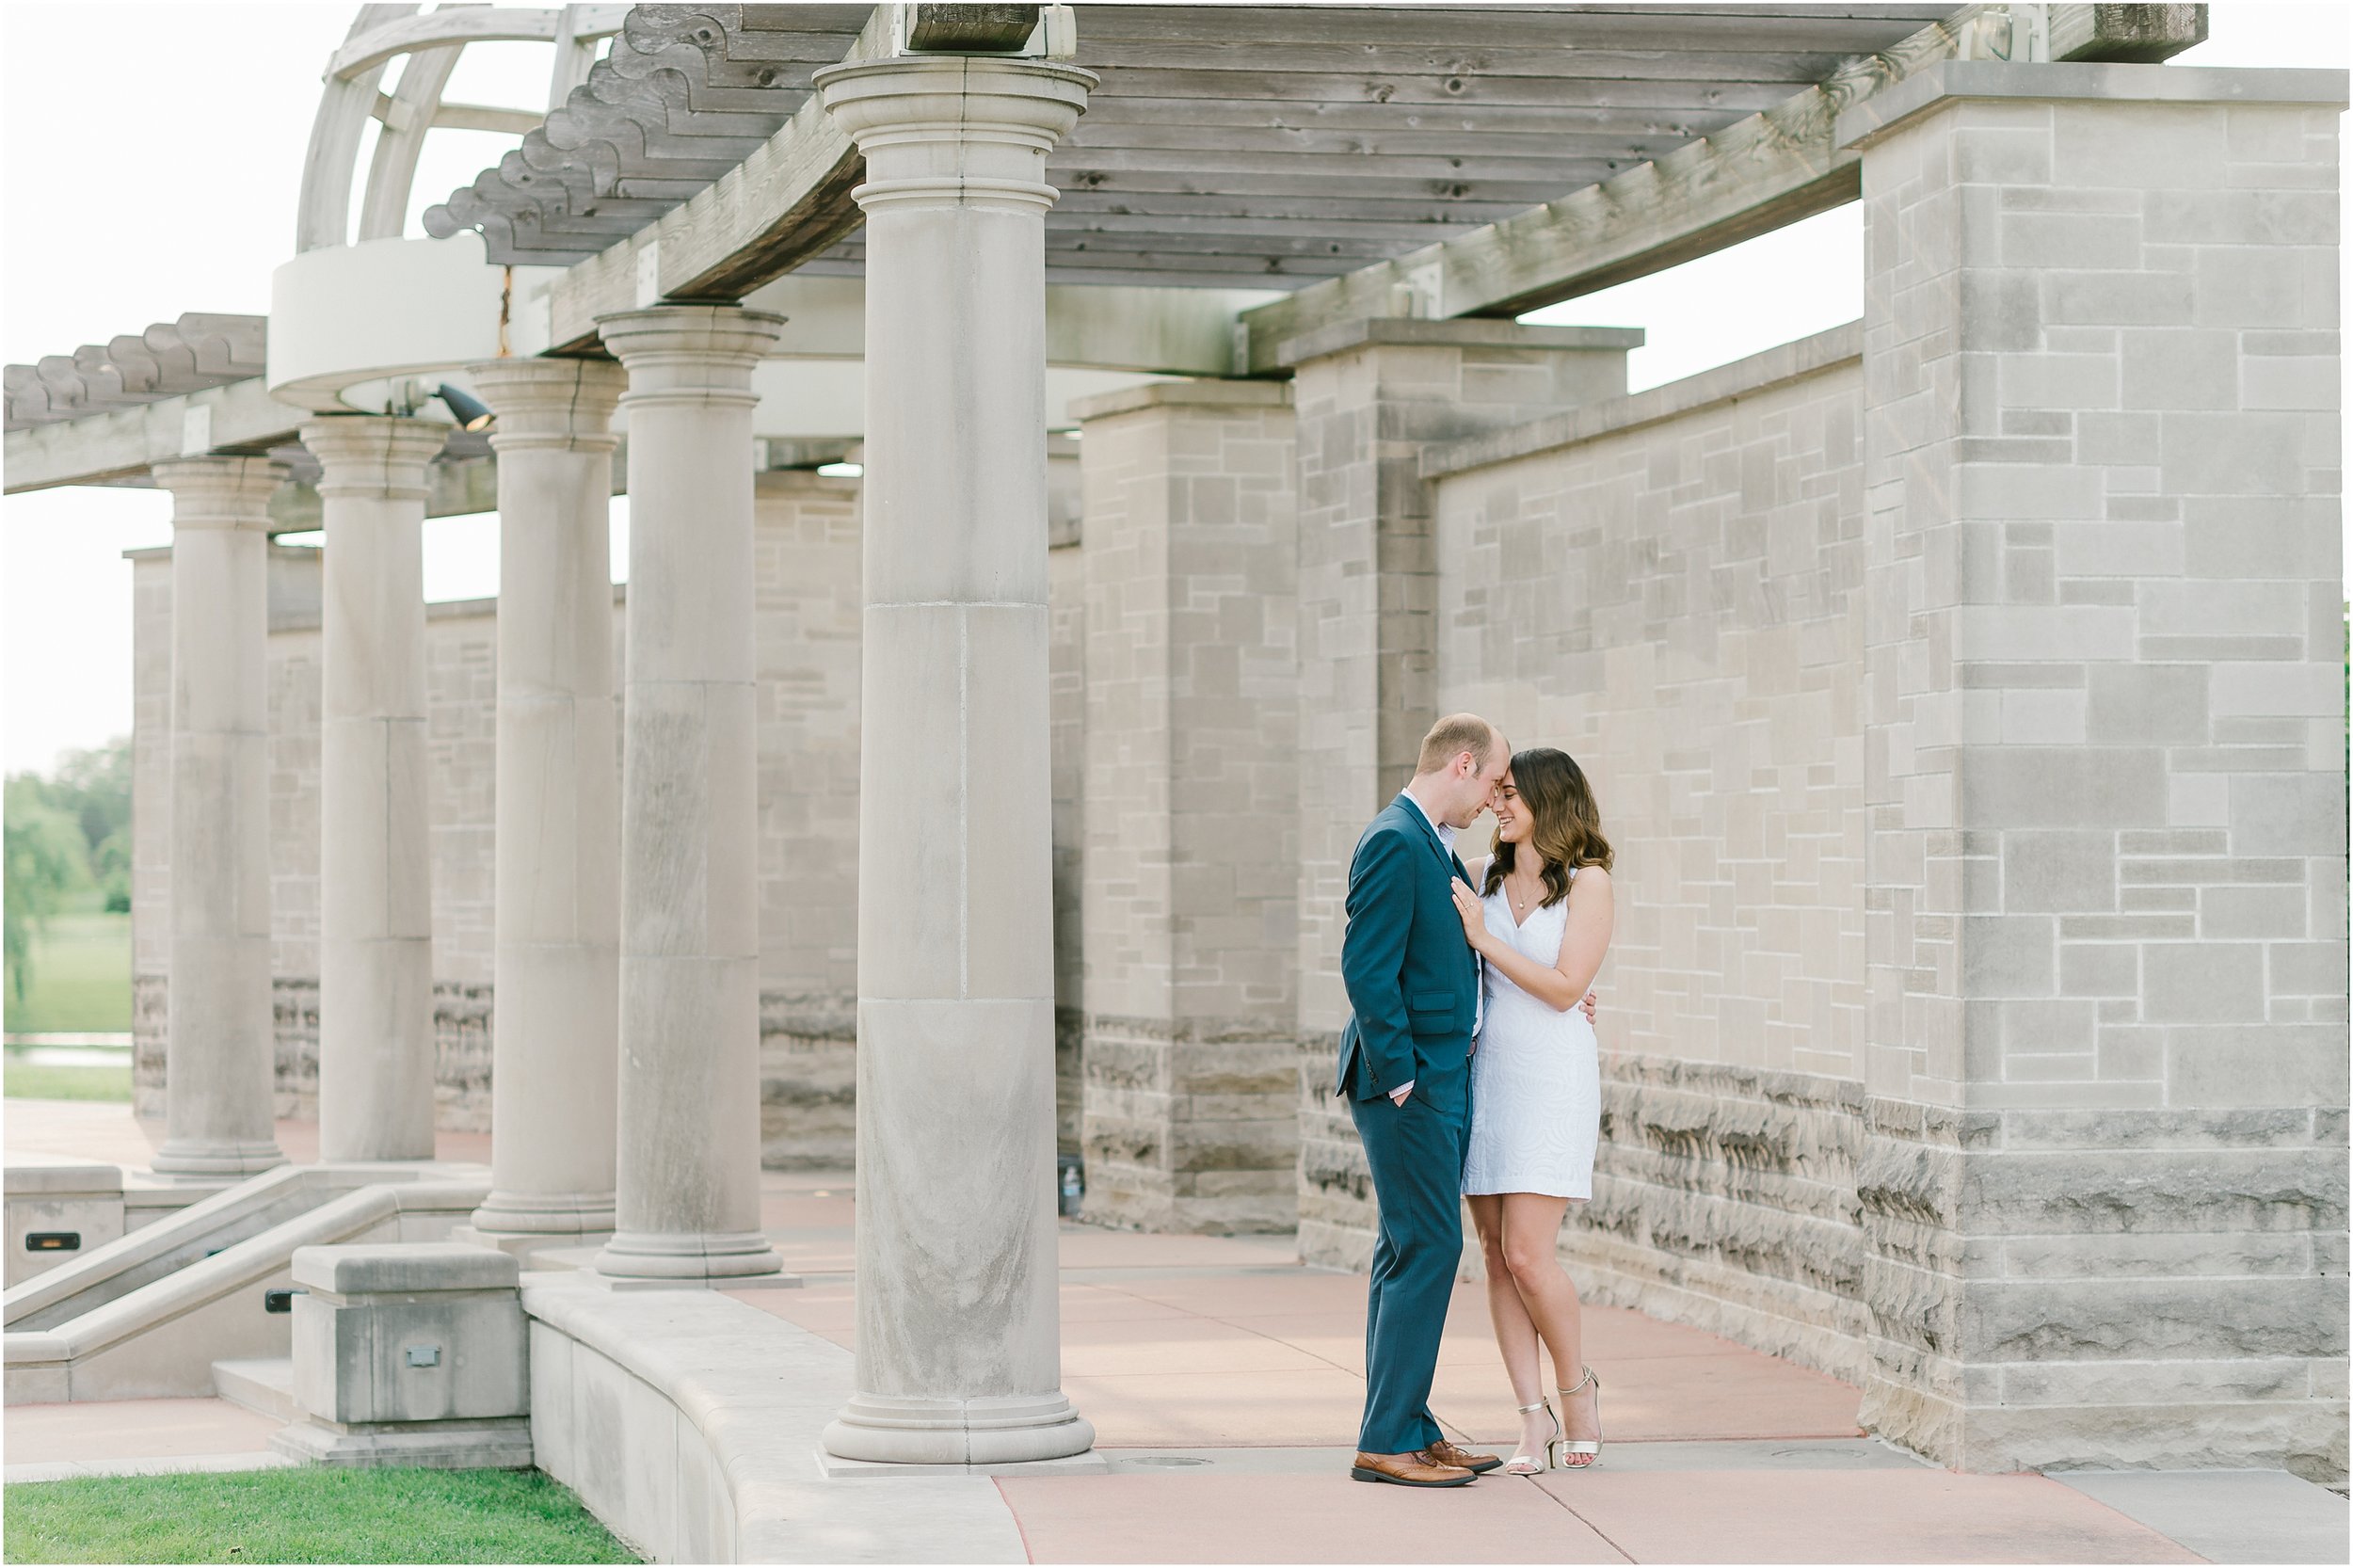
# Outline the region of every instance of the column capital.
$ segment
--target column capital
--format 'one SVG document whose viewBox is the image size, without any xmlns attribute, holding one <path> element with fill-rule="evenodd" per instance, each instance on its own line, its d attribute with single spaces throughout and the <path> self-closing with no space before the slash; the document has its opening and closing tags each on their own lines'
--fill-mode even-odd
<svg viewBox="0 0 2353 1568">
<path fill-rule="evenodd" d="M 299 432 L 302 444 L 320 463 L 324 472 L 317 488 L 320 494 L 423 500 L 430 493 L 425 469 L 445 445 L 451 427 L 439 422 L 403 416 L 352 415 L 325 417 L 303 424 Z"/>
<path fill-rule="evenodd" d="M 494 452 L 538 449 L 610 451 L 617 442 L 610 422 L 628 383 L 622 365 L 607 360 L 532 357 L 502 359 L 468 367 L 468 377 L 497 416 L 488 435 Z"/>
<path fill-rule="evenodd" d="M 629 407 L 656 401 L 704 404 L 738 402 L 749 407 L 757 398 L 750 389 L 751 373 L 778 339 L 786 317 L 728 304 L 672 304 L 600 315 L 595 319 L 602 340 L 627 371 L 629 389 L 619 401 Z"/>
<path fill-rule="evenodd" d="M 157 487 L 172 494 L 174 530 L 197 528 L 268 530 L 268 504 L 289 472 L 284 464 L 258 456 L 201 456 L 154 463 L 149 470 Z"/>
<path fill-rule="evenodd" d="M 831 66 L 813 77 L 824 108 L 854 140 L 867 162 L 869 178 L 852 195 L 868 213 L 886 205 L 1050 209 L 1060 193 L 1043 180 L 1046 155 L 1083 114 L 1096 73 L 1074 67 L 1007 58 L 934 55 Z"/>
</svg>

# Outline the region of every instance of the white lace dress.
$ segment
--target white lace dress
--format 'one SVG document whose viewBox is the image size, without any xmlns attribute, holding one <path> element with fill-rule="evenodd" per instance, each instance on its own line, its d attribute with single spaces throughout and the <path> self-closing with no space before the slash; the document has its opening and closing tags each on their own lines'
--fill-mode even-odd
<svg viewBox="0 0 2353 1568">
<path fill-rule="evenodd" d="M 1600 1108 L 1596 1037 L 1581 1010 L 1559 1011 L 1523 990 L 1491 963 L 1484 965 L 1483 1016 L 1471 1064 L 1471 1125 L 1462 1189 L 1465 1194 L 1532 1192 L 1580 1200 L 1590 1199 Z M 1506 891 L 1499 889 L 1483 900 L 1487 929 L 1528 958 L 1548 968 L 1558 963 L 1567 918 L 1568 900 L 1531 911 L 1525 925 L 1514 922 Z"/>
</svg>

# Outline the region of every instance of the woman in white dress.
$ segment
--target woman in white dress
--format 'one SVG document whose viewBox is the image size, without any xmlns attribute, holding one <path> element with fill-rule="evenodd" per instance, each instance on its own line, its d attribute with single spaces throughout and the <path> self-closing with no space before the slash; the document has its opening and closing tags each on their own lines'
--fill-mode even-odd
<svg viewBox="0 0 2353 1568">
<path fill-rule="evenodd" d="M 1495 856 L 1469 868 L 1483 896 L 1457 882 L 1453 888 L 1468 938 L 1483 960 L 1483 1011 L 1471 1062 L 1472 1119 L 1463 1185 L 1483 1249 L 1491 1319 L 1522 1416 L 1519 1448 L 1502 1468 L 1513 1475 L 1592 1464 L 1602 1448 L 1598 1382 L 1582 1361 L 1579 1295 L 1557 1259 L 1557 1237 L 1569 1202 L 1589 1200 L 1601 1107 L 1594 1029 L 1578 1006 L 1597 974 L 1612 932 L 1611 856 L 1586 777 L 1571 756 L 1541 746 L 1515 753 L 1494 804 L 1497 831 Z M 1539 1344 L 1550 1352 L 1561 1404 L 1555 1414 L 1543 1393 Z"/>
</svg>

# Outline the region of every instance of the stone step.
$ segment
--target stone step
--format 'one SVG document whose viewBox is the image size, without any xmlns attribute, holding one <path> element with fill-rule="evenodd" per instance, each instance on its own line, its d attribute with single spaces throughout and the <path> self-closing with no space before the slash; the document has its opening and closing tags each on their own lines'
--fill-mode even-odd
<svg viewBox="0 0 2353 1568">
<path fill-rule="evenodd" d="M 286 1422 L 300 1420 L 303 1414 L 294 1400 L 292 1358 L 216 1359 L 211 1366 L 217 1396 L 260 1414 Z"/>
</svg>

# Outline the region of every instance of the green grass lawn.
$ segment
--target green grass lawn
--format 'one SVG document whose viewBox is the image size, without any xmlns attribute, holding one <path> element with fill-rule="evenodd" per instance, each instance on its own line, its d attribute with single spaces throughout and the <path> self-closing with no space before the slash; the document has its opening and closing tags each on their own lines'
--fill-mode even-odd
<svg viewBox="0 0 2353 1568">
<path fill-rule="evenodd" d="M 128 1101 L 132 1098 L 132 1074 L 130 1066 L 60 1065 L 23 1062 L 15 1050 L 8 1051 L 5 1065 L 5 1097 L 59 1100 Z"/>
<path fill-rule="evenodd" d="M 21 1004 L 10 990 L 0 1002 L 9 1032 L 129 1032 L 132 1021 L 130 916 L 91 911 L 56 914 L 32 942 L 30 984 Z"/>
<path fill-rule="evenodd" d="M 244 1473 L 82 1479 L 6 1486 L 5 1556 L 8 1562 L 217 1563 L 623 1563 L 642 1560 L 601 1526 L 569 1490 L 537 1471 L 305 1467 Z"/>
</svg>

